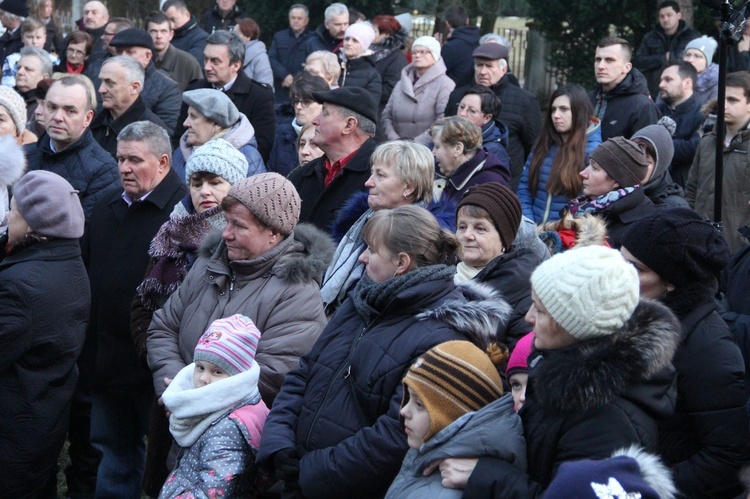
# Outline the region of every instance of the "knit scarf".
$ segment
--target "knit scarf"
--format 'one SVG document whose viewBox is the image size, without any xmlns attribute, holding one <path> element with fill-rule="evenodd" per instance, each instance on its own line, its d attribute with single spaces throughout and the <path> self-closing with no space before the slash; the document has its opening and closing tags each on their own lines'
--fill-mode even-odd
<svg viewBox="0 0 750 499">
<path fill-rule="evenodd" d="M 718 80 L 718 75 L 719 67 L 716 63 L 711 63 L 702 73 L 698 74 L 695 90 L 701 94 L 707 91 L 712 87 L 715 86 Z"/>
<path fill-rule="evenodd" d="M 373 52 L 372 60 L 375 62 L 382 60 L 395 50 L 401 50 L 405 45 L 404 41 L 406 32 L 400 31 L 386 38 L 380 44 L 373 44 L 369 47 Z"/>
<path fill-rule="evenodd" d="M 194 388 L 193 379 L 195 364 L 192 363 L 181 370 L 163 393 L 164 404 L 172 413 L 169 419 L 169 429 L 180 447 L 191 447 L 215 421 L 239 407 L 259 403 L 261 398 L 257 387 L 260 371 L 257 362 L 253 362 L 252 367 L 248 370 L 199 388 Z"/>
<path fill-rule="evenodd" d="M 142 302 L 147 309 L 154 311 L 163 306 L 169 296 L 176 291 L 185 278 L 191 263 L 188 258 L 189 254 L 195 252 L 206 235 L 213 229 L 223 229 L 225 222 L 220 205 L 200 213 L 189 214 L 182 203 L 177 203 L 169 221 L 163 224 L 152 241 L 149 250 L 152 264 L 144 280 L 136 290 L 140 297 Z"/>
<path fill-rule="evenodd" d="M 591 213 L 596 214 L 615 202 L 632 193 L 635 189 L 640 187 L 640 185 L 629 187 L 614 190 L 597 197 L 593 200 L 589 200 L 587 196 L 582 195 L 577 198 L 570 201 L 569 206 L 570 213 L 574 216 L 580 216 Z"/>
<path fill-rule="evenodd" d="M 368 275 L 364 274 L 351 294 L 356 310 L 364 320 L 368 324 L 385 309 L 391 300 L 401 292 L 421 283 L 452 278 L 455 272 L 455 267 L 442 264 L 418 268 L 403 275 L 391 278 L 379 283 L 374 282 Z"/>
<path fill-rule="evenodd" d="M 469 281 L 481 272 L 482 269 L 475 268 L 463 262 L 459 262 L 456 268 L 456 273 L 454 277 L 454 283 L 457 285 Z"/>
</svg>

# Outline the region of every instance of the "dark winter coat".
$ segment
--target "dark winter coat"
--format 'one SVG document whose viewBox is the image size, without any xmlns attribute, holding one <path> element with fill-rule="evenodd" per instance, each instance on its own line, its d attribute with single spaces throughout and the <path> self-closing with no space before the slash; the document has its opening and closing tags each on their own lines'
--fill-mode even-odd
<svg viewBox="0 0 750 499">
<path fill-rule="evenodd" d="M 274 102 L 273 91 L 267 86 L 250 79 L 244 72 L 240 70 L 232 86 L 226 93 L 241 113 L 245 114 L 254 128 L 259 151 L 265 163 L 268 159 L 274 140 L 275 125 Z M 178 116 L 177 126 L 173 135 L 173 146 L 176 147 L 177 143 L 186 130 L 183 124 L 187 116 L 187 104 L 183 103 Z M 186 91 L 197 89 L 214 88 L 205 78 L 189 84 Z"/>
<path fill-rule="evenodd" d="M 338 40 L 333 38 L 324 24 L 320 24 L 315 30 L 307 39 L 304 46 L 305 60 L 310 53 L 321 50 L 332 52 L 337 52 L 343 42 L 342 40 Z"/>
<path fill-rule="evenodd" d="M 96 345 L 96 373 L 95 386 L 97 391 L 106 392 L 125 390 L 149 389 L 151 374 L 140 362 L 130 334 L 130 318 L 131 306 L 136 289 L 142 280 L 149 262 L 148 249 L 152 239 L 163 223 L 167 221 L 174 207 L 187 193 L 187 187 L 171 168 L 168 173 L 144 201 L 135 201 L 130 207 L 122 198 L 122 187 L 112 189 L 96 206 L 82 243 L 84 260 L 87 264 L 92 292 L 92 309 L 87 341 L 93 341 Z"/>
<path fill-rule="evenodd" d="M 517 191 L 518 196 L 522 206 L 524 216 L 539 224 L 560 220 L 561 212 L 565 208 L 570 200 L 566 195 L 550 195 L 547 189 L 547 184 L 554 160 L 559 148 L 553 144 L 548 152 L 541 165 L 537 177 L 537 184 L 536 193 L 533 194 L 529 181 L 531 163 L 533 159 L 533 152 L 529 156 L 526 162 Z M 602 143 L 600 122 L 593 117 L 586 136 L 585 156 L 580 168 L 584 169 L 588 162 L 588 156 Z M 549 200 L 549 210 L 546 209 Z"/>
<path fill-rule="evenodd" d="M 114 158 L 95 141 L 90 131 L 86 130 L 79 140 L 61 152 L 53 152 L 50 146 L 50 140 L 48 135 L 44 134 L 37 143 L 25 146 L 24 151 L 28 164 L 28 171 L 37 170 L 44 170 L 53 172 L 63 177 L 78 191 L 86 219 L 90 219 L 95 204 L 106 195 L 108 190 L 120 184 L 118 169 Z"/>
<path fill-rule="evenodd" d="M 0 67 L 1 67 L 8 55 L 18 52 L 24 46 L 21 37 L 20 25 L 16 30 L 11 33 L 6 30 L 4 34 L 0 38 Z"/>
<path fill-rule="evenodd" d="M 677 374 L 678 398 L 674 416 L 659 422 L 659 452 L 667 465 L 672 467 L 676 487 L 686 498 L 736 497 L 744 490 L 737 477 L 739 469 L 750 462 L 750 444 L 744 382 L 744 363 L 742 355 L 729 329 L 716 311 L 717 307 L 713 297 L 716 291 L 715 281 L 711 283 L 698 282 L 669 292 L 662 301 L 672 309 L 681 321 L 682 330 L 681 341 L 673 361 Z"/>
<path fill-rule="evenodd" d="M 502 110 L 497 118 L 508 127 L 508 146 L 507 151 L 509 155 L 512 178 L 510 185 L 513 189 L 517 190 L 525 163 L 533 148 L 541 128 L 541 110 L 536 96 L 511 83 L 508 73 L 500 81 L 490 88 L 502 101 Z M 456 88 L 451 94 L 445 113 L 446 117 L 456 115 L 458 106 L 463 94 L 467 90 L 468 86 Z"/>
<path fill-rule="evenodd" d="M 0 261 L 0 308 L 2 315 L 0 322 L 0 378 L 0 438 L 2 442 L 0 486 L 5 497 L 42 497 L 40 489 L 56 476 L 57 460 L 66 437 L 71 400 L 78 377 L 76 362 L 83 346 L 90 305 L 89 283 L 82 260 L 78 240 L 58 240 L 33 243 Z"/>
<path fill-rule="evenodd" d="M 347 200 L 357 192 L 366 190 L 364 184 L 370 176 L 370 165 L 369 160 L 377 145 L 373 139 L 367 139 L 337 176 L 325 188 L 324 183 L 326 172 L 324 164 L 325 155 L 295 169 L 289 174 L 288 179 L 293 183 L 299 194 L 302 201 L 300 217 L 300 222 L 308 222 L 329 233 L 331 225 L 335 219 L 338 212 Z"/>
<path fill-rule="evenodd" d="M 610 138 L 621 136 L 629 138 L 636 132 L 649 125 L 656 123 L 661 116 L 655 104 L 651 99 L 645 77 L 634 67 L 617 86 L 608 92 L 604 92 L 601 85 L 597 85 L 594 91 L 589 93 L 590 100 L 595 109 L 595 115 L 602 122 L 602 140 L 605 141 Z"/>
<path fill-rule="evenodd" d="M 146 106 L 166 124 L 168 133 L 172 134 L 177 124 L 177 117 L 182 101 L 182 93 L 180 85 L 176 82 L 157 69 L 152 60 L 145 69 L 145 79 L 142 92 L 140 96 Z"/>
<path fill-rule="evenodd" d="M 276 102 L 284 102 L 289 101 L 289 88 L 282 87 L 281 83 L 287 75 L 297 76 L 303 69 L 306 58 L 305 47 L 305 43 L 311 32 L 307 29 L 298 36 L 296 36 L 290 27 L 275 33 L 269 49 L 268 55 L 274 77 L 274 85 Z"/>
<path fill-rule="evenodd" d="M 457 204 L 463 194 L 472 186 L 490 182 L 498 182 L 509 187 L 510 177 L 509 167 L 484 148 L 480 148 L 473 157 L 458 167 L 448 179 L 437 173 L 435 185 L 444 186 L 440 200 Z"/>
<path fill-rule="evenodd" d="M 145 105 L 141 97 L 139 95 L 132 105 L 116 119 L 114 121 L 108 109 L 102 108 L 92 121 L 90 125 L 91 132 L 97 142 L 108 152 L 114 157 L 116 157 L 117 151 L 117 136 L 127 125 L 139 121 L 149 121 L 163 128 L 169 133 L 166 124 L 150 110 Z"/>
<path fill-rule="evenodd" d="M 285 102 L 276 106 L 276 120 L 277 124 L 273 147 L 271 151 L 267 166 L 268 171 L 276 172 L 286 177 L 287 175 L 299 165 L 299 159 L 297 147 L 297 141 L 298 137 L 297 132 L 292 124 L 295 119 L 295 114 L 290 102 Z"/>
<path fill-rule="evenodd" d="M 367 54 L 353 59 L 341 62 L 342 70 L 339 79 L 339 87 L 358 87 L 366 89 L 373 97 L 375 101 L 379 103 L 381 99 L 382 89 L 382 81 L 381 76 L 371 58 Z"/>
<path fill-rule="evenodd" d="M 750 299 L 747 292 L 750 286 L 750 246 L 746 246 L 735 254 L 730 265 L 726 268 L 724 273 L 725 281 L 722 286 L 724 294 L 725 306 L 721 313 L 722 317 L 730 328 L 735 340 L 739 346 L 745 362 L 745 383 L 746 399 L 750 401 Z M 746 238 L 750 239 L 750 227 L 744 226 L 738 229 Z"/>
<path fill-rule="evenodd" d="M 481 283 L 488 285 L 499 292 L 512 308 L 511 314 L 507 322 L 500 325 L 497 332 L 497 340 L 505 344 L 512 349 L 519 340 L 534 328 L 524 318 L 532 303 L 530 278 L 532 273 L 541 262 L 538 256 L 530 248 L 520 249 L 511 248 L 510 251 L 490 261 L 472 280 Z"/>
<path fill-rule="evenodd" d="M 245 16 L 236 4 L 231 11 L 225 15 L 222 15 L 217 5 L 214 5 L 212 9 L 204 13 L 200 22 L 200 27 L 206 32 L 210 34 L 218 30 L 224 30 L 231 31 L 236 24 L 238 19 L 239 19 Z"/>
<path fill-rule="evenodd" d="M 375 67 L 381 75 L 382 85 L 382 90 L 379 105 L 379 110 L 381 114 L 390 97 L 396 84 L 400 81 L 402 69 L 407 66 L 408 62 L 402 50 L 404 47 L 403 39 L 400 32 L 389 37 L 394 40 L 391 46 L 386 53 L 380 53 L 376 52 L 371 58 L 374 63 Z M 371 49 L 376 50 L 376 46 L 370 46 Z"/>
<path fill-rule="evenodd" d="M 45 50 L 52 53 L 56 53 L 61 56 L 65 53 L 64 38 L 64 32 L 56 25 L 54 18 L 50 18 L 45 24 L 47 38 L 44 47 Z"/>
<path fill-rule="evenodd" d="M 664 205 L 670 208 L 682 207 L 685 208 L 690 208 L 689 204 L 686 199 L 683 188 L 672 180 L 671 174 L 667 171 L 660 179 L 651 179 L 643 188 L 646 195 L 655 205 Z"/>
<path fill-rule="evenodd" d="M 673 109 L 665 102 L 661 100 L 657 102 L 657 107 L 663 116 L 667 116 L 673 119 L 677 126 L 673 135 L 674 155 L 670 169 L 671 178 L 684 189 L 688 176 L 700 139 L 700 130 L 705 118 L 701 111 L 701 106 L 692 95 L 690 98 Z"/>
<path fill-rule="evenodd" d="M 174 36 L 171 44 L 175 47 L 191 54 L 198 62 L 203 69 L 204 57 L 203 52 L 205 48 L 208 35 L 204 30 L 200 28 L 198 24 L 192 16 L 189 21 L 181 27 L 174 29 Z"/>
<path fill-rule="evenodd" d="M 750 71 L 750 51 L 744 51 L 740 52 L 737 44 L 728 47 L 727 58 L 727 72 L 746 71 Z"/>
<path fill-rule="evenodd" d="M 498 120 L 493 120 L 482 126 L 482 146 L 490 152 L 504 164 L 510 165 L 510 158 L 507 153 L 509 132 L 507 126 Z"/>
<path fill-rule="evenodd" d="M 310 353 L 301 359 L 299 368 L 289 374 L 266 422 L 258 460 L 267 461 L 279 450 L 301 446 L 307 451 L 300 461 L 299 484 L 305 497 L 345 497 L 382 496 L 396 475 L 408 448 L 406 437 L 399 423 L 399 411 L 403 394 L 402 379 L 407 369 L 417 357 L 434 346 L 452 340 L 490 337 L 508 307 L 501 299 L 475 284 L 468 287 L 454 287 L 451 277 L 417 283 L 395 294 L 379 313 L 367 322 L 358 312 L 351 299 L 346 300 L 334 315 Z"/>
<path fill-rule="evenodd" d="M 622 245 L 621 241 L 624 235 L 632 224 L 654 213 L 660 207 L 652 202 L 650 198 L 646 196 L 644 188 L 636 188 L 634 191 L 609 205 L 596 214 L 603 218 L 607 225 L 607 238 L 608 242 L 612 248 L 619 249 Z"/>
<path fill-rule="evenodd" d="M 690 41 L 701 36 L 700 32 L 689 26 L 681 19 L 676 32 L 671 38 L 667 36 L 660 24 L 656 25 L 653 30 L 646 33 L 632 63 L 646 78 L 651 98 L 656 99 L 659 91 L 658 87 L 662 70 L 670 64 L 681 61 L 685 48 Z M 664 56 L 669 52 L 669 62 Z"/>
<path fill-rule="evenodd" d="M 469 480 L 463 496 L 475 498 L 539 497 L 551 481 L 557 469 L 563 462 L 584 459 L 606 459 L 616 450 L 638 444 L 651 452 L 655 451 L 658 435 L 656 418 L 668 415 L 674 410 L 675 392 L 671 360 L 678 345 L 680 330 L 679 322 L 667 308 L 657 303 L 645 301 L 640 303 L 626 325 L 612 335 L 577 342 L 565 348 L 533 352 L 529 359 L 530 370 L 525 403 L 519 413 L 522 419 L 527 447 L 528 474 L 521 473 L 513 466 L 501 460 L 485 458 L 480 459 Z"/>
<path fill-rule="evenodd" d="M 446 75 L 454 81 L 457 87 L 459 87 L 472 84 L 474 77 L 474 63 L 472 55 L 473 51 L 479 46 L 479 40 L 480 36 L 479 29 L 475 26 L 456 27 L 441 49 L 441 56 L 445 63 L 446 69 Z"/>
</svg>

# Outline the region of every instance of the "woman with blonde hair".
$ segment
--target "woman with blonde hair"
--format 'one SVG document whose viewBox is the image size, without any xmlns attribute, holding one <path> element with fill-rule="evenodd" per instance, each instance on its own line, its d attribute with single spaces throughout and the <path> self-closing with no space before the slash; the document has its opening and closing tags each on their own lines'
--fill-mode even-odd
<svg viewBox="0 0 750 499">
<path fill-rule="evenodd" d="M 508 187 L 511 176 L 509 166 L 501 163 L 499 159 L 482 147 L 482 130 L 465 117 L 452 116 L 440 119 L 429 129 L 434 145 L 433 154 L 440 171 L 436 178 L 434 185 L 435 198 L 442 201 L 443 197 L 448 201 L 457 203 L 463 194 L 472 186 L 495 181 Z"/>
<path fill-rule="evenodd" d="M 553 92 L 541 132 L 524 168 L 518 188 L 518 194 L 525 216 L 539 225 L 560 219 L 560 211 L 565 208 L 569 200 L 577 196 L 582 185 L 579 173 L 586 167 L 587 157 L 601 142 L 601 129 L 599 120 L 593 116 L 593 108 L 584 88 L 576 84 L 562 85 Z"/>
<path fill-rule="evenodd" d="M 273 465 L 278 478 L 308 497 L 356 497 L 366 490 L 369 495 L 382 497 L 395 477 L 408 448 L 407 438 L 399 422 L 399 410 L 403 395 L 402 377 L 412 363 L 433 346 L 455 339 L 470 340 L 484 349 L 509 307 L 503 300 L 484 288 L 460 288 L 453 285 L 454 259 L 458 245 L 454 236 L 441 228 L 433 216 L 423 208 L 411 205 L 377 211 L 365 224 L 361 234 L 368 247 L 358 258 L 365 266 L 365 274 L 347 299 L 337 311 L 308 355 L 301 359 L 299 368 L 289 374 L 266 421 L 258 460 Z"/>
<path fill-rule="evenodd" d="M 365 184 L 369 191 L 354 195 L 340 211 L 333 228 L 334 238 L 340 241 L 333 259 L 326 272 L 321 291 L 327 314 L 331 315 L 344 300 L 348 292 L 363 274 L 365 265 L 357 259 L 367 249 L 362 234 L 365 223 L 379 210 L 390 209 L 412 204 L 427 208 L 438 220 L 442 227 L 452 231 L 455 226 L 452 209 L 444 203 L 433 203 L 432 198 L 432 184 L 434 176 L 434 158 L 426 146 L 406 141 L 394 141 L 382 144 L 376 148 L 370 159 L 372 174 Z M 345 234 L 341 234 L 341 227 L 351 227 Z"/>
</svg>

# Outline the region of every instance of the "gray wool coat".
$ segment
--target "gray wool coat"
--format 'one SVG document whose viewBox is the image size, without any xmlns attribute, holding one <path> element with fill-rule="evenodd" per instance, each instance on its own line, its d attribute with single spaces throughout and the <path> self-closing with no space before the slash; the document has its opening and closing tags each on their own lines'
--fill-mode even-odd
<svg viewBox="0 0 750 499">
<path fill-rule="evenodd" d="M 429 128 L 438 119 L 444 116 L 444 112 L 450 95 L 455 87 L 455 83 L 446 74 L 445 62 L 441 58 L 432 66 L 414 83 L 414 68 L 412 63 L 408 65 L 401 71 L 401 80 L 396 85 L 383 112 L 381 119 L 381 125 L 388 140 L 407 139 L 413 139 L 417 142 L 426 145 L 430 143 Z"/>
</svg>

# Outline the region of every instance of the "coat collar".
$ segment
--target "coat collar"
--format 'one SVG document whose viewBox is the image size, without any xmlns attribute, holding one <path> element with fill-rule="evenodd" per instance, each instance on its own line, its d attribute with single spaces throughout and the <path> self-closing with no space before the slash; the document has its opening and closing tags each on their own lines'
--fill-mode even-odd
<svg viewBox="0 0 750 499">
<path fill-rule="evenodd" d="M 148 203 L 155 206 L 158 210 L 164 210 L 177 191 L 181 192 L 181 197 L 187 193 L 187 188 L 172 167 L 167 174 L 142 203 Z M 110 205 L 119 205 L 127 207 L 124 201 L 119 194 L 110 201 Z M 122 192 L 120 189 L 118 193 Z"/>
<path fill-rule="evenodd" d="M 130 107 L 117 118 L 113 120 L 110 113 L 107 109 L 103 108 L 99 114 L 95 117 L 91 124 L 91 128 L 98 126 L 107 126 L 113 130 L 117 135 L 128 125 L 138 120 L 146 111 L 146 107 L 140 94 Z"/>
</svg>

